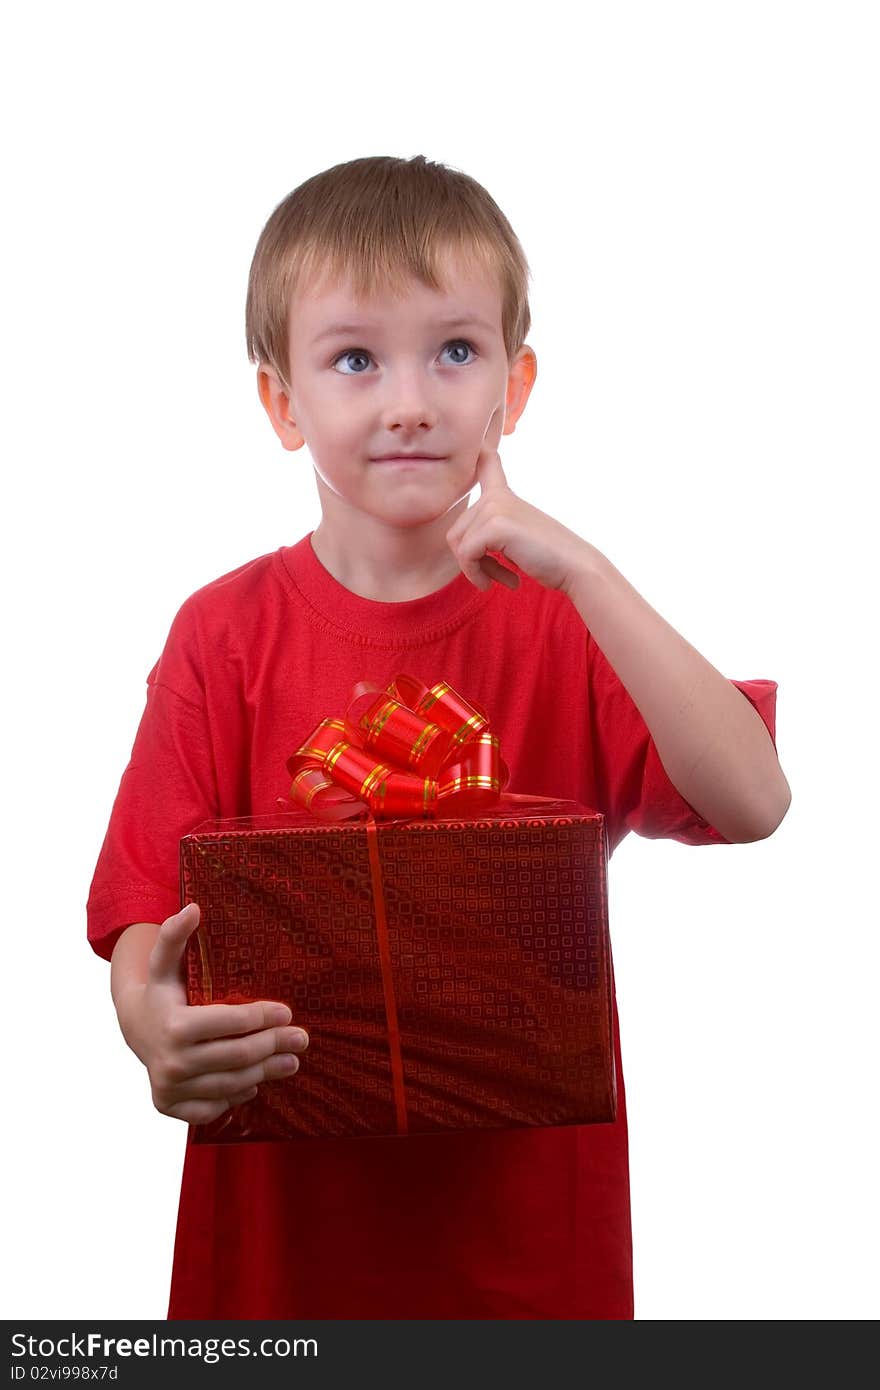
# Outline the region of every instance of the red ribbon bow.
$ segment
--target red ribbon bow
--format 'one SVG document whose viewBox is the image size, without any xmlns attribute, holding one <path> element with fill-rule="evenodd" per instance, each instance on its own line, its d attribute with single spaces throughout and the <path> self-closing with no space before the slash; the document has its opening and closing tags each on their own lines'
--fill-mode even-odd
<svg viewBox="0 0 880 1390">
<path fill-rule="evenodd" d="M 498 737 L 490 732 L 488 716 L 480 706 L 466 700 L 445 681 L 429 688 L 413 677 L 399 673 L 385 690 L 366 680 L 355 684 L 345 718 L 325 718 L 286 764 L 293 779 L 288 796 L 325 820 L 341 820 L 370 817 L 381 819 L 414 816 L 428 818 L 496 804 L 510 776 L 500 753 Z"/>
</svg>

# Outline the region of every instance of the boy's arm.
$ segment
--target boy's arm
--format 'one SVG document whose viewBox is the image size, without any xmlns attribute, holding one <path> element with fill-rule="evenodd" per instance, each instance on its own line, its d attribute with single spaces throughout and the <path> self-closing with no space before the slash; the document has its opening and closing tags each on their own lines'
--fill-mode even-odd
<svg viewBox="0 0 880 1390">
<path fill-rule="evenodd" d="M 498 452 L 488 441 L 502 407 L 492 417 L 478 458 L 475 478 L 481 489 L 480 499 L 457 518 L 445 536 L 464 573 L 480 590 L 490 588 L 494 578 L 479 564 L 489 552 L 501 553 L 538 582 L 566 593 L 643 718 L 670 781 L 688 804 L 729 842 L 748 842 L 769 836 L 778 827 L 790 804 L 791 793 L 766 725 L 749 701 L 648 604 L 599 550 L 551 517 L 521 499 L 509 488 Z"/>
<path fill-rule="evenodd" d="M 133 988 L 145 986 L 148 978 L 150 957 L 161 929 L 157 923 L 135 923 L 126 928 L 116 942 L 111 959 L 111 994 L 123 1034 L 126 1037 L 126 1028 L 123 1019 L 127 998 Z"/>
<path fill-rule="evenodd" d="M 641 713 L 668 776 L 680 795 L 729 841 L 743 843 L 765 838 L 774 832 L 788 810 L 792 794 L 765 723 L 746 697 L 656 612 L 602 553 L 581 539 L 582 550 L 565 590 L 583 621 Z"/>
<path fill-rule="evenodd" d="M 195 605 L 188 601 L 180 609 L 159 662 L 149 676 L 146 702 L 128 765 L 122 777 L 92 883 L 87 910 L 89 939 L 100 954 L 110 957 L 112 997 L 125 1041 L 148 1071 L 154 1104 L 161 1112 L 194 1124 L 203 1124 L 254 1095 L 261 1081 L 295 1074 L 308 1039 L 304 1031 L 291 1026 L 291 1010 L 286 1004 L 259 1000 L 244 1004 L 188 1004 L 183 964 L 188 939 L 200 924 L 197 903 L 173 910 L 180 836 L 219 810 L 210 728 L 205 708 Z M 153 920 L 130 920 L 144 913 Z"/>
</svg>

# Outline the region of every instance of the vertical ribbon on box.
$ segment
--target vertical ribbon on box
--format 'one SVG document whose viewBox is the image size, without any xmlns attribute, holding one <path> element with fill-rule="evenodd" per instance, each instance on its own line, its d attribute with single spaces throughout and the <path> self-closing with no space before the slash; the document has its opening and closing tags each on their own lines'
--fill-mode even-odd
<svg viewBox="0 0 880 1390">
<path fill-rule="evenodd" d="M 370 814 L 365 824 L 377 942 L 388 1034 L 392 1089 L 398 1134 L 406 1134 L 408 1130 L 407 1114 L 400 1033 L 397 1011 L 383 883 L 379 851 L 376 819 Z"/>
<path fill-rule="evenodd" d="M 378 836 L 379 820 L 428 818 L 497 804 L 510 775 L 485 712 L 442 681 L 429 688 L 415 678 L 400 673 L 385 690 L 367 681 L 355 684 L 344 720 L 327 717 L 285 764 L 293 779 L 288 796 L 322 819 L 333 821 L 364 819 L 377 942 L 389 1042 L 392 1086 L 398 1133 L 408 1133 L 402 1052 Z M 290 801 L 277 798 L 283 808 Z"/>
</svg>

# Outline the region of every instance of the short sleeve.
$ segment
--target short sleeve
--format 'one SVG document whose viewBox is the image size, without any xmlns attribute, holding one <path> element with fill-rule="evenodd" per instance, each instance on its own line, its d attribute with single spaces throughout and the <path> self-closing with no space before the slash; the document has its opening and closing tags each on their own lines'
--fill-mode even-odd
<svg viewBox="0 0 880 1390">
<path fill-rule="evenodd" d="M 162 656 L 147 678 L 146 704 L 135 737 L 130 760 L 122 776 L 92 880 L 86 909 L 88 939 L 96 952 L 108 960 L 123 928 L 137 921 L 160 922 L 179 909 L 179 839 L 201 821 L 217 814 L 216 782 L 209 727 L 197 677 L 195 649 L 183 639 L 185 626 L 179 615 Z M 164 682 L 167 674 L 186 687 L 185 695 Z"/>
<path fill-rule="evenodd" d="M 610 853 L 630 830 L 648 839 L 669 838 L 693 846 L 731 843 L 689 804 L 670 781 L 644 719 L 622 682 L 592 637 L 588 633 L 588 658 L 591 731 L 599 808 L 605 814 Z M 776 748 L 776 707 L 777 683 L 768 679 L 730 680 L 760 714 Z"/>
</svg>

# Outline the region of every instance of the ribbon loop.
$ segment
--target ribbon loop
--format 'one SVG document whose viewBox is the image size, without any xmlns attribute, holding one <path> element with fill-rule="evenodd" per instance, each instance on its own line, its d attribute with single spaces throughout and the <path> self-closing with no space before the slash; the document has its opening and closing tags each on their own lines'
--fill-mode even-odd
<svg viewBox="0 0 880 1390">
<path fill-rule="evenodd" d="M 444 680 L 429 688 L 415 678 L 401 673 L 384 689 L 365 680 L 354 685 L 344 719 L 325 718 L 285 764 L 292 778 L 289 797 L 322 818 L 336 820 L 360 818 L 371 815 L 379 819 L 413 816 L 428 818 L 457 809 L 465 810 L 496 804 L 509 779 L 509 771 L 501 756 L 498 737 L 490 732 L 487 713 L 479 706 L 467 701 Z"/>
</svg>

